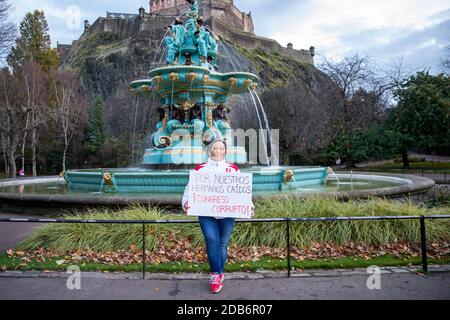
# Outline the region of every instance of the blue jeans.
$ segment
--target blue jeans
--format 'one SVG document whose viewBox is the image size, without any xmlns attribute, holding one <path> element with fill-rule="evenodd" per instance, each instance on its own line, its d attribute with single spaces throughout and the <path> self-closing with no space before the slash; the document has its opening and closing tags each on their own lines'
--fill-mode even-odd
<svg viewBox="0 0 450 320">
<path fill-rule="evenodd" d="M 223 273 L 228 253 L 228 245 L 235 223 L 235 218 L 217 219 L 210 217 L 199 217 L 199 223 L 205 239 L 208 258 L 211 272 L 220 274 Z"/>
</svg>

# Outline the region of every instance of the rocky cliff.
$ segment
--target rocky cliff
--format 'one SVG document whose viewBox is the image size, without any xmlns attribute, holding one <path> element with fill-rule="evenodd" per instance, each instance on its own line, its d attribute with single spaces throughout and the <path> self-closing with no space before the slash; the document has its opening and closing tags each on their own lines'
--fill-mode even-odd
<svg viewBox="0 0 450 320">
<path fill-rule="evenodd" d="M 151 31 L 122 34 L 102 31 L 88 33 L 75 42 L 60 68 L 77 70 L 87 97 L 101 96 L 105 102 L 105 114 L 110 133 L 116 136 L 133 130 L 145 137 L 152 129 L 156 115 L 154 110 L 158 103 L 157 98 L 135 99 L 129 91 L 129 83 L 134 80 L 145 78 L 151 68 L 164 65 L 165 59 L 165 45 L 160 46 L 163 35 L 162 27 Z M 278 53 L 268 52 L 259 48 L 253 49 L 237 46 L 223 39 L 219 48 L 220 53 L 219 62 L 220 72 L 239 71 L 247 71 L 257 74 L 260 79 L 259 93 L 263 99 L 269 122 L 272 128 L 284 128 L 281 132 L 284 148 L 297 148 L 302 146 L 297 137 L 304 132 L 300 140 L 308 139 L 314 129 L 304 131 L 304 127 L 308 125 L 306 121 L 313 115 L 319 115 L 323 123 L 316 128 L 323 134 L 331 119 L 330 109 L 336 104 L 337 88 L 327 76 L 310 64 L 300 62 Z M 248 94 L 247 97 L 231 100 L 233 127 L 245 128 L 259 128 L 254 105 Z M 272 98 L 277 95 L 281 97 L 273 103 Z M 295 139 L 290 138 L 293 129 Z M 283 101 L 284 106 L 278 105 Z"/>
</svg>

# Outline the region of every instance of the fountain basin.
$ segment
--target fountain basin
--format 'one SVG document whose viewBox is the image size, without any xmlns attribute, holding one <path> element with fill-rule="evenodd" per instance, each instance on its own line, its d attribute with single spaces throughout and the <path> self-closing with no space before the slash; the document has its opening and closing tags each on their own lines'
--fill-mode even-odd
<svg viewBox="0 0 450 320">
<path fill-rule="evenodd" d="M 241 94 L 246 92 L 250 89 L 255 90 L 259 80 L 257 76 L 253 74 L 244 72 L 219 73 L 202 66 L 173 66 L 154 69 L 149 72 L 149 79 L 144 79 L 133 81 L 130 85 L 132 92 L 139 95 L 151 94 L 151 88 L 155 87 L 158 95 L 161 99 L 161 103 L 169 104 L 175 98 L 176 101 L 182 101 L 188 99 L 204 104 L 207 103 L 222 103 L 226 102 L 228 96 L 234 94 Z"/>
<path fill-rule="evenodd" d="M 207 153 L 202 146 L 185 146 L 180 144 L 175 147 L 169 147 L 162 149 L 154 148 L 146 150 L 143 157 L 142 167 L 150 169 L 155 168 L 159 165 L 170 164 L 174 167 L 178 167 L 183 164 L 191 164 L 190 167 L 194 167 L 196 162 L 197 164 L 207 162 L 208 157 Z M 226 161 L 237 164 L 240 166 L 247 164 L 247 154 L 244 147 L 236 147 L 232 146 L 227 150 Z"/>
<path fill-rule="evenodd" d="M 9 210 L 47 214 L 56 213 L 63 209 L 72 211 L 90 207 L 111 207 L 116 208 L 136 204 L 174 206 L 180 207 L 183 185 L 176 186 L 178 192 L 149 192 L 145 193 L 139 192 L 116 193 L 93 191 L 86 189 L 71 189 L 62 177 L 55 176 L 42 178 L 30 179 L 0 180 L 0 210 Z M 431 179 L 410 175 L 381 174 L 373 173 L 360 173 L 351 177 L 347 174 L 336 174 L 342 183 L 338 185 L 336 180 L 332 178 L 322 185 L 306 185 L 297 189 L 287 189 L 267 191 L 255 190 L 254 195 L 254 201 L 266 198 L 275 199 L 283 199 L 286 195 L 302 198 L 314 196 L 332 196 L 342 200 L 376 197 L 396 198 L 413 197 L 428 192 L 436 183 Z M 268 176 L 261 176 L 262 186 L 268 186 L 276 183 L 268 181 L 276 178 Z M 185 178 L 177 173 L 172 173 L 179 176 L 175 179 L 183 179 L 187 183 L 187 170 Z M 120 173 L 127 175 L 127 171 L 122 169 Z"/>
<path fill-rule="evenodd" d="M 115 169 L 100 169 L 98 170 L 69 170 L 64 173 L 64 177 L 70 190 L 85 190 L 94 192 L 117 193 L 183 193 L 186 186 L 189 180 L 189 170 L 172 170 L 160 171 L 140 169 L 129 170 Z M 325 184 L 328 173 L 327 168 L 317 167 L 305 168 L 294 167 L 290 168 L 256 168 L 242 169 L 242 172 L 253 174 L 253 192 L 268 191 L 294 190 L 313 185 L 321 185 Z"/>
</svg>

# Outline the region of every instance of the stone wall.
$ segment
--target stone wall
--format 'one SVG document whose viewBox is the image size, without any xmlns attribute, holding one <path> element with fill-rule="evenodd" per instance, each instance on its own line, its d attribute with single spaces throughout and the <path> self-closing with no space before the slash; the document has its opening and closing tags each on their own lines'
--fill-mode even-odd
<svg viewBox="0 0 450 320">
<path fill-rule="evenodd" d="M 314 51 L 308 50 L 301 50 L 289 49 L 282 46 L 276 41 L 272 39 L 257 36 L 234 29 L 229 27 L 214 17 L 210 17 L 205 23 L 210 26 L 215 34 L 226 39 L 235 44 L 248 49 L 255 49 L 260 48 L 270 53 L 274 52 L 279 54 L 288 56 L 297 61 L 314 65 L 313 55 L 314 57 Z"/>
<path fill-rule="evenodd" d="M 106 19 L 104 20 L 104 24 L 103 31 L 108 32 L 116 33 L 121 36 L 120 37 L 121 39 L 130 37 L 136 34 L 139 30 L 139 23 L 136 23 L 138 19 L 131 20 L 127 19 L 114 18 L 112 19 Z"/>
<path fill-rule="evenodd" d="M 220 20 L 224 23 L 231 27 L 238 28 L 247 32 L 254 33 L 254 26 L 251 14 L 247 14 L 242 12 L 234 5 L 234 1 L 230 0 L 199 0 L 199 15 L 203 16 L 206 19 L 213 16 Z M 176 17 L 190 10 L 190 5 L 184 0 L 153 0 L 149 2 L 151 7 L 150 15 L 155 16 L 172 16 Z"/>
<path fill-rule="evenodd" d="M 83 34 L 82 37 L 90 35 L 96 32 L 112 32 L 118 34 L 120 40 L 128 38 L 139 36 L 140 33 L 147 33 L 156 31 L 165 33 L 167 26 L 172 24 L 175 17 L 167 16 L 153 17 L 146 15 L 143 17 L 137 17 L 134 19 L 106 18 L 100 18 L 96 20 L 94 24 L 87 29 Z"/>
<path fill-rule="evenodd" d="M 67 57 L 70 52 L 71 48 L 71 45 L 65 44 L 60 44 L 58 41 L 56 48 L 62 62 L 63 61 L 67 58 Z"/>
<path fill-rule="evenodd" d="M 168 5 L 167 0 L 162 1 L 160 0 L 150 0 L 150 14 L 153 16 L 165 15 L 170 16 L 178 16 L 185 12 L 189 11 L 190 5 L 184 0 L 173 0 Z"/>
<path fill-rule="evenodd" d="M 139 30 L 140 24 L 136 23 L 139 18 L 133 20 L 117 18 L 108 18 L 100 17 L 88 28 L 85 31 L 79 40 L 96 32 L 110 32 L 118 34 L 119 39 L 123 39 L 131 37 L 135 35 Z"/>
<path fill-rule="evenodd" d="M 236 8 L 231 0 L 229 2 L 212 0 L 207 2 L 213 5 L 209 6 L 204 6 L 206 15 L 210 17 L 205 20 L 205 24 L 211 27 L 214 33 L 239 46 L 250 49 L 255 49 L 260 48 L 271 53 L 278 53 L 289 57 L 298 61 L 314 65 L 314 48 L 307 50 L 294 50 L 291 45 L 287 48 L 282 46 L 275 40 L 257 36 L 252 32 L 247 32 L 243 29 L 249 29 L 253 30 L 253 24 L 251 16 L 241 12 Z M 162 38 L 168 25 L 172 24 L 177 15 L 168 15 L 177 8 L 170 8 L 166 10 L 164 15 L 155 15 L 149 14 L 144 11 L 133 19 L 111 18 L 99 18 L 90 26 L 86 20 L 87 26 L 82 36 L 75 43 L 96 32 L 110 32 L 118 34 L 120 40 L 129 38 L 133 38 L 145 45 L 151 46 L 158 45 Z M 244 20 L 247 27 L 242 27 Z M 186 3 L 184 0 L 179 3 Z"/>
</svg>

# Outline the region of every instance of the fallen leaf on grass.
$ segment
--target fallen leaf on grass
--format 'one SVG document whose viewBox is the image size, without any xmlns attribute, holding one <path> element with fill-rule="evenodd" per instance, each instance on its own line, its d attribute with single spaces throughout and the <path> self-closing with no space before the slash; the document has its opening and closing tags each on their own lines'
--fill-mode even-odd
<svg viewBox="0 0 450 320">
<path fill-rule="evenodd" d="M 15 269 L 15 270 L 23 268 L 26 268 L 27 266 L 27 264 L 21 264 L 17 265 L 17 267 Z"/>
<path fill-rule="evenodd" d="M 314 247 L 292 248 L 291 253 L 292 259 L 302 261 L 306 260 L 329 259 L 335 260 L 347 257 L 354 259 L 370 259 L 384 254 L 397 256 L 402 259 L 413 256 L 420 256 L 421 248 L 413 243 L 399 243 L 381 246 L 369 245 L 360 245 L 353 243 L 339 246 L 334 244 L 321 244 L 320 250 Z M 123 265 L 141 263 L 143 257 L 142 252 L 131 253 L 127 250 L 119 250 L 111 252 L 95 252 L 90 249 L 74 250 L 64 252 L 48 251 L 41 248 L 37 250 L 16 253 L 11 249 L 8 253 L 14 257 L 22 257 L 22 262 L 39 258 L 58 258 L 64 256 L 66 263 L 80 263 L 93 262 L 116 265 Z M 157 264 L 171 262 L 178 263 L 182 261 L 197 265 L 207 262 L 206 250 L 202 247 L 187 250 L 188 241 L 177 241 L 175 246 L 170 248 L 164 247 L 163 241 L 156 251 L 146 251 L 146 261 L 151 264 Z M 284 249 L 265 246 L 241 247 L 232 244 L 229 249 L 229 262 L 234 263 L 244 263 L 250 261 L 257 261 L 263 257 L 267 257 L 270 264 L 275 258 L 286 259 L 286 254 Z M 429 256 L 438 258 L 450 254 L 450 242 L 439 242 L 437 248 L 429 246 Z"/>
</svg>

